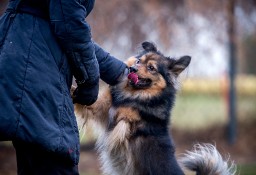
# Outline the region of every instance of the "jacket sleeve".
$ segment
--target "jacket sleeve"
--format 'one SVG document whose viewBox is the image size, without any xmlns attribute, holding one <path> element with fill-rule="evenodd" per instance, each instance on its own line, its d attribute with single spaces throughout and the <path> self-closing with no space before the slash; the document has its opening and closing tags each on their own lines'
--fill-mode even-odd
<svg viewBox="0 0 256 175">
<path fill-rule="evenodd" d="M 126 67 L 127 67 L 125 63 L 124 63 L 120 60 L 112 56 L 107 52 L 101 48 L 98 44 L 94 43 L 95 51 L 96 56 L 99 64 L 100 70 L 100 76 L 102 80 L 108 84 L 113 85 L 115 85 L 118 81 L 119 76 L 123 73 Z"/>
<path fill-rule="evenodd" d="M 53 30 L 61 46 L 65 51 L 73 68 L 73 73 L 76 79 L 79 81 L 85 82 L 92 85 L 99 81 L 99 66 L 96 58 L 94 45 L 91 39 L 91 32 L 90 27 L 85 20 L 85 16 L 87 16 L 87 11 L 81 0 L 49 0 L 49 10 L 50 22 Z"/>
</svg>

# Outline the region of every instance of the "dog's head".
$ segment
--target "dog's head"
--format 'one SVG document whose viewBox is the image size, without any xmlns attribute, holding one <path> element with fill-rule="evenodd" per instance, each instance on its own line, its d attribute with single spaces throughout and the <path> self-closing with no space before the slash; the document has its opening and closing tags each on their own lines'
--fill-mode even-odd
<svg viewBox="0 0 256 175">
<path fill-rule="evenodd" d="M 145 98 L 158 95 L 166 89 L 176 90 L 177 83 L 177 79 L 181 72 L 189 65 L 191 58 L 190 56 L 184 56 L 178 59 L 174 59 L 169 57 L 164 56 L 161 52 L 159 52 L 154 44 L 149 42 L 143 42 L 142 47 L 143 49 L 139 55 L 129 58 L 126 62 L 129 68 L 130 72 L 127 78 L 122 83 L 123 87 L 122 87 L 125 92 L 130 96 L 141 97 Z"/>
</svg>

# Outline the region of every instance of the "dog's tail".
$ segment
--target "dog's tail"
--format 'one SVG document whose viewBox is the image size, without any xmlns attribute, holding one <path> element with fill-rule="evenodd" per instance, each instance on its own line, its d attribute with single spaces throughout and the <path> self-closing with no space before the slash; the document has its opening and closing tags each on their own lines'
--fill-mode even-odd
<svg viewBox="0 0 256 175">
<path fill-rule="evenodd" d="M 198 144 L 197 143 L 192 151 L 187 151 L 187 153 L 180 160 L 181 164 L 186 168 L 192 171 L 196 171 L 198 175 L 235 175 L 236 171 L 236 167 L 234 163 L 229 161 L 229 159 L 226 160 L 225 161 L 217 150 L 216 147 L 210 144 L 202 144 L 204 145 Z"/>
</svg>

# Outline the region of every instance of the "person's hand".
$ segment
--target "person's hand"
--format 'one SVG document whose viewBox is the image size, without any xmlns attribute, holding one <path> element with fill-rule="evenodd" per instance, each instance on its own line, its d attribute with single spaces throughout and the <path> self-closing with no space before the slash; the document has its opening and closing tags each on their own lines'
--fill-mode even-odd
<svg viewBox="0 0 256 175">
<path fill-rule="evenodd" d="M 117 83 L 121 82 L 125 77 L 126 79 L 129 73 L 129 69 L 130 68 L 126 67 L 121 75 L 118 77 L 117 82 Z"/>
<path fill-rule="evenodd" d="M 73 97 L 73 101 L 74 105 L 76 103 L 83 105 L 87 105 L 87 106 L 91 105 L 96 101 L 98 97 L 99 87 L 99 83 L 97 83 L 93 85 L 87 85 L 84 83 L 79 85 L 78 86 L 74 91 L 72 97 Z"/>
</svg>

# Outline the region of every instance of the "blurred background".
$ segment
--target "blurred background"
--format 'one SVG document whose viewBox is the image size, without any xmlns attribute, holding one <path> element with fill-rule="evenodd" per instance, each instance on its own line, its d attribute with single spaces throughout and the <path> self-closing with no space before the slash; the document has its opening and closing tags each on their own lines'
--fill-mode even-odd
<svg viewBox="0 0 256 175">
<path fill-rule="evenodd" d="M 215 144 L 224 157 L 230 155 L 230 159 L 238 165 L 238 174 L 243 175 L 256 175 L 256 169 L 256 116 L 256 0 L 220 0 L 216 1 L 208 0 L 121 0 L 109 0 L 105 2 L 97 0 L 93 11 L 87 19 L 91 26 L 94 40 L 113 55 L 120 59 L 124 60 L 139 51 L 140 44 L 145 40 L 154 42 L 165 56 L 177 57 L 188 55 L 192 56 L 192 62 L 180 79 L 180 89 L 174 109 L 172 113 L 171 130 L 177 149 L 177 156 L 192 148 L 194 143 L 210 143 Z M 98 159 L 94 148 L 95 136 L 90 127 L 81 140 L 81 157 L 79 166 L 81 175 L 100 175 Z M 16 174 L 15 152 L 9 142 L 0 142 L 0 175 Z M 8 2 L 7 0 L 0 0 L 0 14 L 2 14 Z"/>
</svg>

